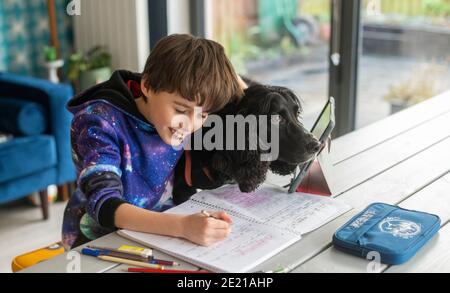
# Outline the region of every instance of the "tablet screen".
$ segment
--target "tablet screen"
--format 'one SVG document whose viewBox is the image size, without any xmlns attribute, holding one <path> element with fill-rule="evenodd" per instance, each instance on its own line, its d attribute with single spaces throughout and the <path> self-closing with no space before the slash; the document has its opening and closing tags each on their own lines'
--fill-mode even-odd
<svg viewBox="0 0 450 293">
<path fill-rule="evenodd" d="M 323 141 L 327 138 L 323 137 L 327 129 L 330 125 L 330 123 L 334 120 L 332 116 L 333 102 L 332 98 L 329 99 L 331 100 L 327 103 L 318 119 L 316 121 L 311 131 L 316 138 L 322 141 Z"/>
</svg>

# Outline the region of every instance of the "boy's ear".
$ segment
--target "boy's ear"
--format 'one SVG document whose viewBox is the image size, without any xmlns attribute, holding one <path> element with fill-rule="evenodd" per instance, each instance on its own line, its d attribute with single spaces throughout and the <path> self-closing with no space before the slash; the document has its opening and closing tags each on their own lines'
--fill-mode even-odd
<svg viewBox="0 0 450 293">
<path fill-rule="evenodd" d="M 145 80 L 146 79 L 142 78 L 140 83 L 140 87 L 142 92 L 145 96 L 145 97 L 149 97 L 150 95 L 150 89 L 147 88 L 145 84 Z"/>
</svg>

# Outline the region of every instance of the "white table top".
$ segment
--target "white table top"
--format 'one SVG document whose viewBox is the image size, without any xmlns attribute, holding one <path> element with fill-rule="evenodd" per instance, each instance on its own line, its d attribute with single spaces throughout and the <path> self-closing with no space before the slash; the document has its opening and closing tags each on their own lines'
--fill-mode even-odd
<svg viewBox="0 0 450 293">
<path fill-rule="evenodd" d="M 359 130 L 353 132 L 333 141 L 330 156 L 332 164 L 333 183 L 341 192 L 336 198 L 350 204 L 353 209 L 318 229 L 306 235 L 299 241 L 257 267 L 254 271 L 263 270 L 271 270 L 281 267 L 287 268 L 292 272 L 450 272 L 450 210 L 450 91 Z M 331 242 L 333 233 L 354 215 L 373 202 L 382 202 L 436 214 L 441 217 L 442 226 L 437 236 L 428 243 L 409 261 L 403 265 L 393 266 L 379 264 L 343 253 L 333 248 Z M 81 272 L 122 272 L 127 266 L 98 260 L 92 257 L 80 256 Z M 22 271 L 23 272 L 66 272 L 71 260 L 67 253 Z M 125 244 L 138 245 L 113 233 L 89 243 L 93 245 L 101 245 L 113 247 Z M 272 175 L 268 179 L 268 183 L 283 185 L 291 178 Z M 157 256 L 166 259 L 175 259 L 162 253 L 156 252 Z M 181 268 L 194 268 L 190 264 L 177 260 L 182 264 Z"/>
</svg>

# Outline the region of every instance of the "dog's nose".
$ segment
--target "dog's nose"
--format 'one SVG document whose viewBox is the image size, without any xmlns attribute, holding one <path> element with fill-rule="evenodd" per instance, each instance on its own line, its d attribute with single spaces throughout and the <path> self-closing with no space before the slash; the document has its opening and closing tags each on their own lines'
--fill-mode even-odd
<svg viewBox="0 0 450 293">
<path fill-rule="evenodd" d="M 321 146 L 320 142 L 316 140 L 313 141 L 307 144 L 307 151 L 312 154 L 315 153 L 316 153 L 320 150 L 320 146 Z"/>
</svg>

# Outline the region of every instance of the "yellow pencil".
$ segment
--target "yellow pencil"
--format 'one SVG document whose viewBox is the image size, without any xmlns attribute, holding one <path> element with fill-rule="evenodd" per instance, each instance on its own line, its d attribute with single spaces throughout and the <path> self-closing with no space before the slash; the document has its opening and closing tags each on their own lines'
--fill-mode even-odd
<svg viewBox="0 0 450 293">
<path fill-rule="evenodd" d="M 125 264 L 132 265 L 149 268 L 160 269 L 164 270 L 164 266 L 156 264 L 152 264 L 144 262 L 137 261 L 126 259 L 114 257 L 104 255 L 100 255 L 96 257 L 102 260 L 108 261 Z"/>
</svg>

